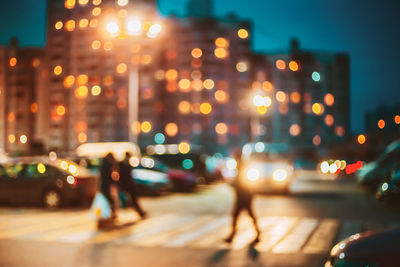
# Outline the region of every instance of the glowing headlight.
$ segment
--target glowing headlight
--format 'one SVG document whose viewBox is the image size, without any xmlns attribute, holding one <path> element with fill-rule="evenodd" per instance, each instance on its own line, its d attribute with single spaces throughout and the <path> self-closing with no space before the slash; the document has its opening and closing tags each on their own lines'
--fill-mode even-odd
<svg viewBox="0 0 400 267">
<path fill-rule="evenodd" d="M 72 185 L 75 183 L 75 178 L 72 176 L 68 176 L 67 178 L 67 182 Z"/>
<path fill-rule="evenodd" d="M 389 186 L 388 187 L 388 183 L 383 183 L 381 187 L 382 189 L 382 191 L 386 191 L 387 190 Z"/>
<path fill-rule="evenodd" d="M 287 177 L 288 175 L 286 170 L 282 169 L 278 169 L 273 172 L 273 179 L 276 181 L 284 181 Z"/>
<path fill-rule="evenodd" d="M 254 169 L 250 169 L 248 170 L 247 171 L 247 177 L 250 181 L 254 181 L 259 179 L 260 174 L 258 170 Z"/>
</svg>

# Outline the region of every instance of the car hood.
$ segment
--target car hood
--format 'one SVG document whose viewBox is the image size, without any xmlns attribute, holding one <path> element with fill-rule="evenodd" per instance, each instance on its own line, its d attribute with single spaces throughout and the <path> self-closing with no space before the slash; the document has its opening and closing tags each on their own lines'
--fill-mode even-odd
<svg viewBox="0 0 400 267">
<path fill-rule="evenodd" d="M 342 260 L 353 262 L 380 263 L 390 262 L 395 259 L 400 255 L 400 227 L 395 229 L 376 231 L 371 231 L 354 235 L 353 235 L 336 245 L 331 252 L 331 256 L 337 257 Z"/>
</svg>

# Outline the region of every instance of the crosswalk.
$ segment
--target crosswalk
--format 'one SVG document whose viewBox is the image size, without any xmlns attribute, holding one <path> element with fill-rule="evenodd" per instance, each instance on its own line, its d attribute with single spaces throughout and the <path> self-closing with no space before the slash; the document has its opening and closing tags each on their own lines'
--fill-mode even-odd
<svg viewBox="0 0 400 267">
<path fill-rule="evenodd" d="M 140 220 L 133 211 L 128 209 L 119 211 L 119 225 L 114 229 L 107 231 L 98 231 L 88 210 L 46 212 L 48 211 L 17 212 L 10 210 L 0 210 L 0 240 L 30 240 L 46 242 L 82 243 L 97 244 L 122 244 L 143 247 L 164 247 L 179 248 L 183 247 L 196 248 L 222 248 L 228 246 L 221 241 L 229 234 L 231 218 L 227 215 L 209 214 L 188 214 L 172 213 L 156 214 L 145 220 Z M 259 226 L 262 231 L 260 241 L 255 247 L 260 251 L 281 254 L 303 253 L 308 254 L 327 254 L 334 243 L 352 234 L 374 228 L 398 227 L 397 222 L 389 221 L 340 220 L 333 218 L 323 218 L 276 216 L 265 216 L 258 219 Z M 243 215 L 239 221 L 237 234 L 233 242 L 229 247 L 234 250 L 244 249 L 254 239 L 256 234 L 248 217 Z"/>
</svg>

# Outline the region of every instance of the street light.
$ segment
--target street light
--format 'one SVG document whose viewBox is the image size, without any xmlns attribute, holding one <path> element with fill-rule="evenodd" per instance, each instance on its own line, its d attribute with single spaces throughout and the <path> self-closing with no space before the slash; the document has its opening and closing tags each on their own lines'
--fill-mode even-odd
<svg viewBox="0 0 400 267">
<path fill-rule="evenodd" d="M 129 46 L 139 43 L 140 39 L 139 38 L 145 35 L 151 39 L 158 37 L 162 30 L 162 25 L 158 23 L 149 23 L 152 25 L 148 25 L 149 21 L 145 26 L 143 21 L 137 17 L 133 16 L 128 16 L 124 18 L 110 18 L 105 24 L 105 32 L 107 33 L 107 37 L 122 39 Z M 138 143 L 138 134 L 136 131 L 132 131 L 132 127 L 138 121 L 139 109 L 139 65 L 140 63 L 129 60 L 128 67 L 128 108 L 129 142 Z M 125 39 L 128 37 L 133 37 L 129 39 Z"/>
<path fill-rule="evenodd" d="M 257 141 L 258 134 L 258 130 L 260 125 L 260 116 L 266 114 L 268 110 L 268 109 L 272 104 L 272 100 L 269 96 L 265 96 L 265 92 L 261 90 L 256 90 L 251 94 L 251 98 L 253 108 L 252 108 L 250 113 L 251 117 L 250 121 L 251 139 L 252 143 Z"/>
</svg>

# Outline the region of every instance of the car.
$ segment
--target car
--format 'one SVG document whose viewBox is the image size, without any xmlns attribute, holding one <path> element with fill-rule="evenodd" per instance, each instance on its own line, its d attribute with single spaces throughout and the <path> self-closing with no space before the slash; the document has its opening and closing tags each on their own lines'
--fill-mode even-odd
<svg viewBox="0 0 400 267">
<path fill-rule="evenodd" d="M 356 176 L 359 183 L 369 188 L 375 191 L 379 184 L 383 182 L 390 177 L 390 175 L 393 170 L 400 161 L 400 140 L 397 140 L 389 145 L 376 161 L 371 162 L 367 164 L 356 173 Z"/>
<path fill-rule="evenodd" d="M 195 173 L 199 176 L 203 178 L 208 182 L 211 182 L 219 178 L 215 177 L 213 173 L 209 173 L 207 169 L 206 164 L 207 155 L 201 152 L 201 147 L 195 145 L 191 145 L 184 143 L 187 151 L 183 151 L 182 148 L 181 149 L 184 153 L 179 152 L 182 145 L 175 144 L 155 145 L 150 145 L 146 147 L 146 153 L 150 156 L 163 162 L 171 168 L 178 169 L 183 169 Z"/>
<path fill-rule="evenodd" d="M 96 192 L 96 177 L 92 175 L 89 171 L 67 160 L 59 159 L 53 161 L 44 159 L 24 159 L 6 163 L 0 166 L 0 201 L 10 203 L 41 203 L 48 208 L 57 208 L 63 205 L 75 203 L 90 203 Z"/>
<path fill-rule="evenodd" d="M 167 174 L 158 171 L 147 169 L 136 169 L 136 168 L 132 170 L 132 177 L 135 181 L 135 185 L 137 186 L 137 193 L 141 195 L 158 195 L 162 192 L 169 191 L 172 186 Z"/>
<path fill-rule="evenodd" d="M 381 184 L 380 185 L 376 193 L 376 197 L 378 200 L 383 202 L 387 204 L 400 204 L 400 167 L 398 167 L 393 173 L 388 181 Z"/>
<path fill-rule="evenodd" d="M 325 263 L 325 267 L 367 267 L 365 266 L 374 267 L 396 267 L 400 265 L 399 254 L 400 256 L 400 228 L 378 230 L 355 234 L 336 244 L 331 250 L 329 260 Z"/>
<path fill-rule="evenodd" d="M 250 143 L 245 145 L 242 150 L 242 157 L 241 161 L 243 166 L 239 167 L 239 171 L 238 175 L 245 178 L 249 187 L 257 193 L 275 192 L 288 193 L 290 190 L 290 186 L 293 179 L 293 165 L 290 154 L 288 145 L 283 143 L 265 143 L 259 142 L 257 143 Z"/>
<path fill-rule="evenodd" d="M 196 186 L 198 182 L 198 176 L 196 173 L 188 171 L 183 169 L 177 168 L 172 168 L 168 166 L 163 162 L 159 160 L 152 157 L 145 156 L 141 158 L 140 162 L 136 159 L 137 164 L 136 168 L 141 169 L 146 169 L 161 172 L 167 174 L 168 178 L 171 182 L 175 191 L 192 191 Z"/>
</svg>

